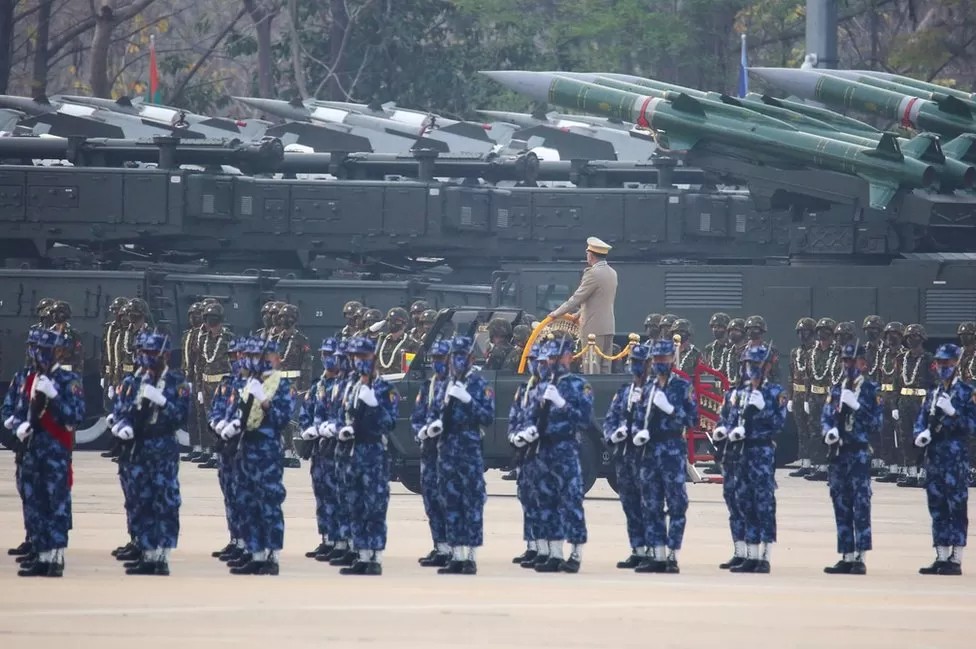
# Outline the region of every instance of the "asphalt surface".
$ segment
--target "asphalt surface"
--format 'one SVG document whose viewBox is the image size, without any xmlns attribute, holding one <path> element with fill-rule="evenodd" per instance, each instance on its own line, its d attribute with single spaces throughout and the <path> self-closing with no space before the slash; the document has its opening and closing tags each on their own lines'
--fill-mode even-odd
<svg viewBox="0 0 976 649">
<path fill-rule="evenodd" d="M 0 648 L 9 649 L 69 646 L 73 649 L 228 647 L 243 648 L 328 647 L 466 647 L 588 648 L 595 647 L 969 647 L 976 624 L 976 567 L 960 578 L 918 576 L 917 569 L 933 560 L 924 491 L 877 484 L 874 499 L 874 551 L 868 555 L 868 576 L 829 576 L 821 569 L 837 560 L 832 512 L 825 484 L 778 476 L 779 538 L 770 575 L 734 575 L 716 568 L 731 552 L 720 485 L 689 485 L 691 504 L 680 575 L 639 575 L 615 569 L 614 563 L 628 554 L 622 511 L 605 481 L 598 481 L 585 505 L 590 537 L 580 574 L 541 575 L 512 566 L 510 558 L 521 551 L 521 517 L 512 482 L 501 481 L 499 472 L 489 472 L 485 546 L 479 555 L 478 576 L 441 576 L 418 566 L 415 559 L 430 549 L 421 498 L 394 484 L 389 515 L 390 532 L 383 577 L 342 577 L 335 569 L 301 556 L 318 543 L 308 469 L 286 471 L 286 544 L 278 577 L 231 576 L 209 553 L 227 542 L 216 472 L 182 465 L 181 547 L 173 553 L 171 577 L 127 577 L 108 552 L 125 540 L 122 502 L 114 465 L 92 453 L 78 453 L 75 460 L 74 521 L 64 579 L 18 579 L 12 559 L 0 557 Z M 0 544 L 9 548 L 22 540 L 21 506 L 13 484 L 13 457 L 0 452 Z"/>
</svg>

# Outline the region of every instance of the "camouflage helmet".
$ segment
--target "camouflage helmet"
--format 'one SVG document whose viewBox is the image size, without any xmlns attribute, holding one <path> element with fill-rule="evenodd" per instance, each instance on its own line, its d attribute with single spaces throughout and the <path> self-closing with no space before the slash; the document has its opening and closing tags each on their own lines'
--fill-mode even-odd
<svg viewBox="0 0 976 649">
<path fill-rule="evenodd" d="M 656 313 L 652 313 L 647 315 L 645 319 L 644 324 L 645 329 L 649 327 L 654 326 L 660 327 L 663 316 L 664 315 Z"/>
<path fill-rule="evenodd" d="M 202 315 L 205 306 L 203 302 L 195 302 L 190 304 L 187 311 L 187 316 L 191 317 L 195 315 Z"/>
<path fill-rule="evenodd" d="M 862 323 L 862 330 L 873 328 L 880 330 L 884 329 L 885 324 L 881 317 L 877 315 L 870 315 L 865 317 Z"/>
<path fill-rule="evenodd" d="M 389 325 L 393 325 L 393 323 L 398 323 L 400 327 L 405 327 L 411 318 L 405 309 L 401 307 L 392 307 L 387 313 L 385 319 Z"/>
<path fill-rule="evenodd" d="M 59 300 L 48 308 L 48 313 L 54 322 L 60 323 L 65 322 L 71 318 L 71 310 L 70 305 L 67 301 Z"/>
<path fill-rule="evenodd" d="M 300 313 L 298 308 L 295 304 L 281 303 L 276 315 L 276 319 L 289 320 L 293 323 L 298 321 Z"/>
<path fill-rule="evenodd" d="M 678 316 L 674 314 L 664 314 L 661 318 L 660 322 L 660 326 L 662 331 L 670 331 L 670 330 L 674 323 L 678 318 Z"/>
<path fill-rule="evenodd" d="M 817 321 L 816 326 L 816 330 L 819 331 L 827 329 L 832 335 L 837 326 L 837 322 L 833 319 L 828 317 L 824 317 Z"/>
<path fill-rule="evenodd" d="M 901 336 L 905 335 L 904 334 L 905 326 L 903 323 L 896 321 L 890 321 L 884 328 L 883 334 L 895 333 Z"/>
<path fill-rule="evenodd" d="M 673 324 L 670 331 L 671 334 L 677 334 L 681 335 L 683 339 L 690 338 L 693 334 L 693 328 L 692 324 L 689 320 L 682 318 L 678 318 Z"/>
<path fill-rule="evenodd" d="M 46 297 L 39 300 L 35 308 L 35 314 L 39 317 L 43 317 L 46 313 L 49 308 L 55 304 L 55 299 Z"/>
<path fill-rule="evenodd" d="M 149 307 L 147 302 L 140 298 L 131 298 L 128 303 L 126 309 L 130 316 L 137 315 L 145 319 L 149 317 Z"/>
<path fill-rule="evenodd" d="M 764 334 L 767 330 L 767 326 L 764 318 L 759 315 L 751 315 L 745 321 L 745 329 L 758 328 Z"/>
<path fill-rule="evenodd" d="M 814 332 L 817 326 L 817 322 L 813 318 L 809 317 L 803 317 L 798 320 L 796 324 L 795 331 L 799 332 L 803 331 L 808 332 Z"/>
<path fill-rule="evenodd" d="M 359 312 L 359 310 L 363 308 L 363 304 L 360 302 L 355 300 L 347 301 L 343 307 L 343 316 L 346 318 L 353 318 L 357 316 Z"/>
<path fill-rule="evenodd" d="M 512 327 L 510 322 L 502 318 L 493 318 L 488 324 L 487 328 L 489 337 L 493 338 L 497 337 L 506 339 L 507 340 L 512 337 Z"/>
<path fill-rule="evenodd" d="M 745 320 L 741 318 L 732 318 L 729 323 L 728 328 L 730 330 L 737 330 L 741 332 L 745 332 Z"/>
<path fill-rule="evenodd" d="M 265 302 L 261 309 L 260 314 L 263 317 L 268 315 L 272 313 L 277 310 L 277 302 L 273 300 L 268 300 L 270 301 Z"/>
<path fill-rule="evenodd" d="M 109 313 L 114 315 L 120 312 L 127 303 L 128 302 L 127 298 L 119 296 L 113 299 L 108 308 Z"/>
<path fill-rule="evenodd" d="M 971 321 L 967 321 L 959 324 L 957 330 L 957 335 L 970 334 L 976 334 L 976 322 Z"/>
<path fill-rule="evenodd" d="M 378 309 L 374 308 L 367 308 L 362 314 L 363 322 L 364 326 L 368 327 L 382 320 L 383 316 L 382 312 Z"/>
<path fill-rule="evenodd" d="M 409 313 L 411 317 L 418 317 L 426 310 L 430 309 L 429 303 L 425 300 L 416 300 L 411 304 Z"/>
<path fill-rule="evenodd" d="M 927 333 L 924 327 L 920 324 L 912 324 L 905 327 L 904 335 L 906 338 L 913 335 L 918 336 L 924 341 L 928 339 Z"/>
<path fill-rule="evenodd" d="M 224 315 L 224 307 L 218 302 L 203 305 L 202 313 L 201 314 L 205 319 L 211 317 L 216 317 L 223 321 Z"/>
<path fill-rule="evenodd" d="M 512 339 L 515 344 L 523 348 L 531 335 L 532 330 L 530 326 L 525 324 L 515 325 L 512 331 Z"/>
<path fill-rule="evenodd" d="M 425 309 L 421 314 L 419 320 L 420 324 L 432 324 L 436 321 L 437 312 L 432 309 Z"/>
<path fill-rule="evenodd" d="M 711 317 L 709 321 L 709 327 L 722 327 L 727 328 L 731 319 L 729 315 L 723 312 L 715 312 Z"/>
<path fill-rule="evenodd" d="M 844 335 L 854 337 L 856 333 L 855 325 L 853 321 L 844 321 L 837 324 L 834 330 L 834 334 L 838 336 Z"/>
</svg>

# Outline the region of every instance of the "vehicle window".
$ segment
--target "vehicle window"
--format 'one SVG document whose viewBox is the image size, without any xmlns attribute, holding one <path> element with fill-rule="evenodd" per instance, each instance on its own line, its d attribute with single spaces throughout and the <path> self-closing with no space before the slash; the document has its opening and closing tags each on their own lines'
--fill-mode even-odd
<svg viewBox="0 0 976 649">
<path fill-rule="evenodd" d="M 537 286 L 536 295 L 536 310 L 541 313 L 548 313 L 561 305 L 570 296 L 570 287 L 567 285 L 553 284 L 546 284 Z"/>
</svg>

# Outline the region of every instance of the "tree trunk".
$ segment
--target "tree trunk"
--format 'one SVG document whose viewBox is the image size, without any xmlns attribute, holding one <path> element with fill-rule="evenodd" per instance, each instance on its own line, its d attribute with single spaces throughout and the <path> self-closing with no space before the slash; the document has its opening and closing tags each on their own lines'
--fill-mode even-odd
<svg viewBox="0 0 976 649">
<path fill-rule="evenodd" d="M 97 18 L 90 53 L 89 81 L 92 97 L 110 97 L 111 86 L 108 77 L 108 52 L 111 41 L 112 33 L 117 23 L 113 10 L 108 5 L 104 5 L 100 8 Z"/>
<path fill-rule="evenodd" d="M 260 0 L 242 0 L 245 8 L 249 14 L 255 26 L 258 53 L 258 96 L 267 98 L 271 98 L 273 94 L 272 45 L 272 26 L 274 17 L 277 11 L 276 7 L 267 8 L 260 4 Z"/>
<path fill-rule="evenodd" d="M 333 73 L 330 77 L 325 89 L 327 100 L 343 100 L 348 99 L 342 89 L 344 85 L 340 76 L 343 41 L 349 25 L 349 17 L 346 9 L 345 0 L 330 0 L 330 12 L 332 20 L 329 37 L 330 49 L 329 63 Z"/>
<path fill-rule="evenodd" d="M 301 55 L 301 48 L 298 24 L 298 0 L 289 0 L 290 44 L 293 74 L 297 91 L 302 99 L 308 98 L 309 94 L 307 88 L 304 67 Z"/>
<path fill-rule="evenodd" d="M 0 94 L 6 94 L 9 82 L 10 70 L 12 66 L 12 51 L 14 18 L 14 6 L 15 0 L 0 0 Z"/>
<path fill-rule="evenodd" d="M 46 86 L 48 71 L 49 54 L 48 50 L 50 27 L 50 22 L 53 0 L 42 0 L 38 10 L 37 35 L 31 85 L 31 96 L 35 98 L 46 94 Z"/>
</svg>

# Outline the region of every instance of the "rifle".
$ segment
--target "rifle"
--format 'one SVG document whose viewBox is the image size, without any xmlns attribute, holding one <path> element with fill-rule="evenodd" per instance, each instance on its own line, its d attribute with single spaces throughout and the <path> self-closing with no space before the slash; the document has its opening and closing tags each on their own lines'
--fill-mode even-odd
<svg viewBox="0 0 976 649">
<path fill-rule="evenodd" d="M 754 388 L 752 386 L 752 379 L 745 377 L 741 377 L 740 371 L 740 380 L 746 381 L 746 396 L 744 400 L 745 405 L 740 408 L 739 425 L 747 431 L 752 429 L 755 415 L 759 412 L 758 408 L 749 409 L 748 404 L 749 397 Z M 761 373 L 760 382 L 760 388 L 762 383 L 766 379 L 763 369 L 770 360 L 773 348 L 772 341 L 767 346 L 767 350 L 762 361 L 760 369 Z M 743 444 L 737 447 L 741 453 L 745 440 L 743 439 Z"/>
<path fill-rule="evenodd" d="M 931 435 L 932 441 L 935 441 L 937 435 L 941 435 L 944 424 L 945 413 L 936 407 L 939 395 L 943 392 L 943 383 L 940 381 L 936 383 L 929 410 L 929 430 Z M 927 453 L 929 444 L 927 445 L 918 452 L 916 464 L 921 467 L 924 463 Z"/>
<path fill-rule="evenodd" d="M 453 423 L 453 408 L 451 408 L 453 397 L 448 396 L 445 391 L 445 399 L 442 408 L 442 414 L 441 418 L 444 428 L 445 434 Z M 473 336 L 477 329 L 480 319 L 476 316 L 469 325 L 466 337 L 473 339 Z M 449 386 L 457 377 L 452 363 L 448 366 L 449 378 Z"/>
<path fill-rule="evenodd" d="M 846 429 L 845 423 L 852 413 L 851 409 L 842 403 L 835 413 L 834 426 L 839 432 Z M 834 445 L 828 445 L 827 456 L 828 461 L 836 458 L 839 453 L 839 448 L 842 443 L 841 439 Z M 842 390 L 846 389 L 849 390 L 853 388 L 854 380 L 849 373 L 842 383 Z M 854 343 L 855 362 L 856 364 L 857 351 L 859 344 L 859 338 Z"/>
</svg>

